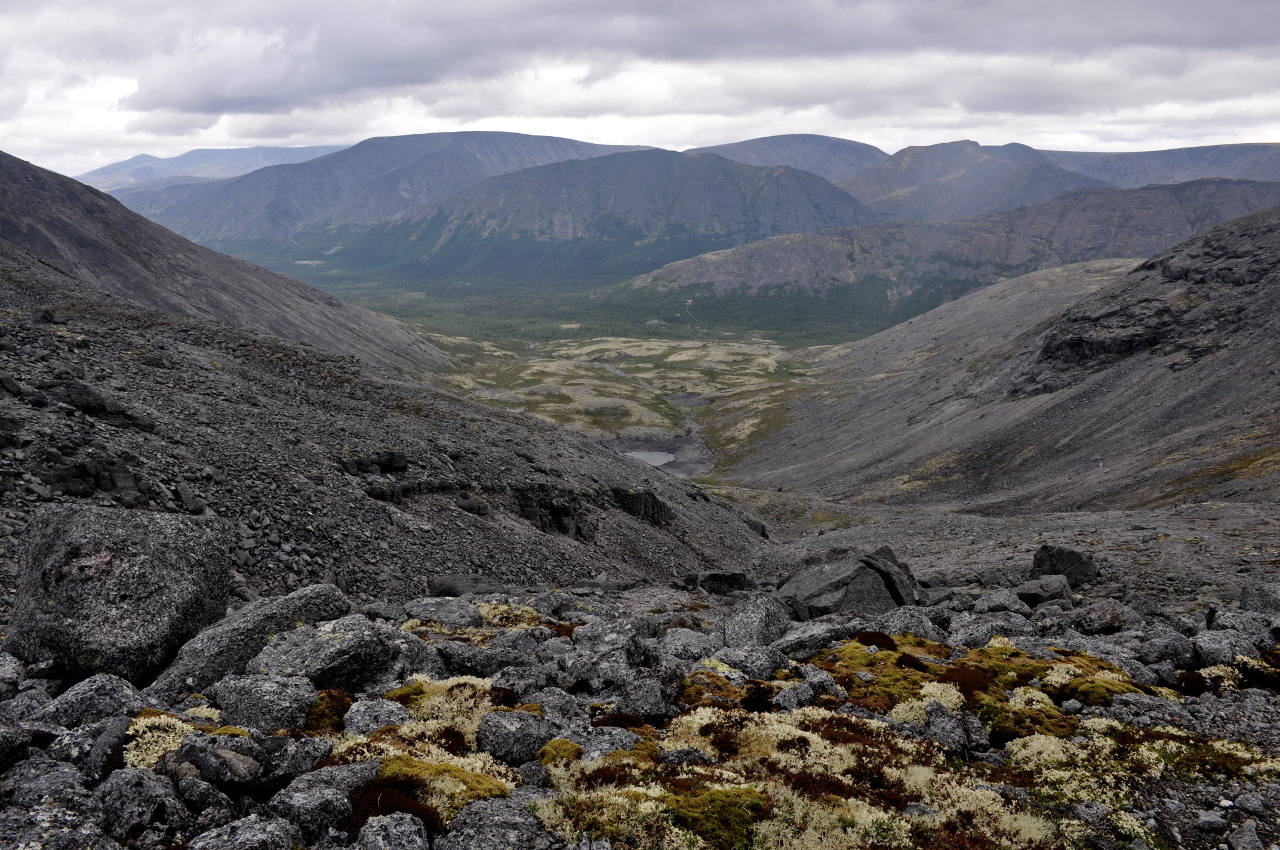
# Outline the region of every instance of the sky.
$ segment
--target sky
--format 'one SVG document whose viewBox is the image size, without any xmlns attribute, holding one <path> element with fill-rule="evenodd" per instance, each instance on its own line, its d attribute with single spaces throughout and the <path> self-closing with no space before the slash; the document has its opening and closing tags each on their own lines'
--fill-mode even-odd
<svg viewBox="0 0 1280 850">
<path fill-rule="evenodd" d="M 168 157 L 193 148 L 352 143 L 373 136 L 456 130 L 503 130 L 681 149 L 782 133 L 820 133 L 866 142 L 887 150 L 966 138 L 993 145 L 1017 141 L 1045 149 L 1140 150 L 1233 142 L 1280 141 L 1280 4 L 1273 0 L 1075 0 L 1048 4 L 1039 0 L 520 0 L 95 0 L 0 0 L 0 150 L 72 176 L 143 152 Z"/>
</svg>

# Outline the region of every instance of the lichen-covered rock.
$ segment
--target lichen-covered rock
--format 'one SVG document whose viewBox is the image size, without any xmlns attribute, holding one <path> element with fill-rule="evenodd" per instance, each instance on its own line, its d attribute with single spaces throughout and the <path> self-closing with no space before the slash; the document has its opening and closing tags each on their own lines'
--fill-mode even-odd
<svg viewBox="0 0 1280 850">
<path fill-rule="evenodd" d="M 865 628 L 893 635 L 906 634 L 938 642 L 946 642 L 947 634 L 935 619 L 944 624 L 949 624 L 951 617 L 950 612 L 944 609 L 928 608 L 917 606 L 905 606 L 880 614 L 869 619 Z"/>
<path fill-rule="evenodd" d="M 6 644 L 6 649 L 25 661 L 54 660 L 68 675 L 78 678 L 105 671 L 135 683 L 144 684 L 164 667 L 187 639 L 224 613 L 230 586 L 230 564 L 226 525 L 220 520 L 148 512 L 63 505 L 41 513 L 30 523 L 19 552 L 18 591 Z"/>
<path fill-rule="evenodd" d="M 192 731 L 182 741 L 178 748 L 164 755 L 156 767 L 157 772 L 165 774 L 179 783 L 188 778 L 198 778 L 217 786 L 238 791 L 259 782 L 263 772 L 261 747 L 251 738 L 235 735 L 211 735 Z"/>
<path fill-rule="evenodd" d="M 350 796 L 358 788 L 377 778 L 381 764 L 380 760 L 371 760 L 355 764 L 326 768 L 300 776 L 273 797 L 269 807 L 273 813 L 298 825 L 304 836 L 311 842 L 326 833 L 329 827 L 336 826 L 352 814 Z"/>
<path fill-rule="evenodd" d="M 305 677 L 321 688 L 343 687 L 349 690 L 357 688 L 367 680 L 376 676 L 391 657 L 391 650 L 379 629 L 363 615 L 353 614 L 314 626 L 304 625 L 277 635 L 246 666 L 246 673 L 286 677 Z"/>
<path fill-rule="evenodd" d="M 1097 635 L 1112 634 L 1141 626 L 1142 618 L 1137 612 L 1120 602 L 1108 598 L 1077 610 L 1071 620 L 1076 629 L 1087 635 Z"/>
<path fill-rule="evenodd" d="M 408 722 L 411 716 L 407 709 L 399 703 L 384 699 L 366 699 L 355 701 L 343 716 L 343 725 L 347 731 L 357 734 L 366 734 L 384 726 L 399 725 Z"/>
<path fill-rule="evenodd" d="M 392 814 L 370 818 L 360 832 L 355 845 L 356 850 L 428 850 L 429 846 L 425 827 L 421 820 L 411 814 L 403 812 L 397 812 Z"/>
<path fill-rule="evenodd" d="M 94 820 L 83 813 L 63 808 L 50 799 L 28 807 L 5 807 L 0 810 L 0 836 L 8 847 L 36 850 L 121 850 L 121 845 L 103 833 Z"/>
<path fill-rule="evenodd" d="M 772 647 L 727 647 L 718 651 L 711 656 L 713 661 L 717 661 L 741 672 L 750 678 L 767 680 L 773 678 L 774 672 L 787 667 L 788 663 L 787 657 Z"/>
<path fill-rule="evenodd" d="M 290 822 L 281 818 L 266 818 L 259 815 L 252 815 L 196 836 L 187 846 L 189 850 L 291 850 L 303 841 L 297 828 Z"/>
<path fill-rule="evenodd" d="M 1065 576 L 1073 588 L 1096 579 L 1099 572 L 1092 556 L 1069 548 L 1047 544 L 1039 547 L 1033 556 L 1033 564 L 1030 576 L 1032 578 L 1056 574 Z"/>
<path fill-rule="evenodd" d="M 723 640 L 713 635 L 684 628 L 672 628 L 665 632 L 660 641 L 660 650 L 667 655 L 686 660 L 696 660 L 712 654 L 723 646 Z"/>
<path fill-rule="evenodd" d="M 1070 609 L 1074 603 L 1070 581 L 1064 574 L 1050 574 L 1033 578 L 1014 587 L 1012 592 L 1024 603 L 1032 609 L 1049 602 L 1056 603 L 1064 609 Z"/>
<path fill-rule="evenodd" d="M 48 798 L 60 808 L 83 814 L 91 815 L 96 819 L 101 810 L 95 798 L 83 785 L 84 778 L 80 771 L 70 764 L 51 760 L 37 750 L 32 757 L 16 764 L 0 780 L 0 803 L 24 807 L 36 807 Z"/>
<path fill-rule="evenodd" d="M 838 549 L 827 553 L 825 562 L 807 565 L 791 576 L 778 590 L 778 598 L 790 606 L 798 618 L 809 619 L 837 612 L 865 616 L 887 612 L 904 605 L 916 605 L 918 591 L 915 579 L 908 568 L 899 562 L 889 548 L 883 547 L 875 552 L 853 557 L 846 550 Z"/>
<path fill-rule="evenodd" d="M 269 732 L 281 729 L 297 729 L 302 727 L 308 709 L 319 695 L 315 687 L 307 678 L 261 675 L 232 675 L 224 678 L 208 689 L 221 709 L 224 722 Z"/>
<path fill-rule="evenodd" d="M 456 597 L 441 596 L 415 599 L 404 604 L 404 611 L 406 618 L 435 623 L 452 628 L 478 627 L 482 625 L 483 619 L 479 608 L 474 604 L 464 599 Z"/>
<path fill-rule="evenodd" d="M 1032 612 L 1031 608 L 1015 591 L 1008 589 L 1001 589 L 984 593 L 973 602 L 973 612 L 978 613 L 990 613 L 998 611 L 1011 611 L 1028 617 Z"/>
<path fill-rule="evenodd" d="M 784 635 L 791 626 L 791 611 L 771 596 L 759 595 L 739 601 L 725 619 L 723 630 L 725 646 L 733 647 L 766 646 Z"/>
<path fill-rule="evenodd" d="M 234 612 L 221 621 L 205 629 L 181 647 L 175 659 L 147 690 L 162 701 L 172 703 L 189 693 L 201 691 L 227 674 L 243 672 L 244 667 L 276 634 L 303 624 L 313 624 L 341 617 L 350 610 L 350 603 L 337 588 L 329 584 L 309 585 L 282 597 L 258 600 Z"/>
<path fill-rule="evenodd" d="M 103 830 L 114 839 L 128 843 L 147 831 L 155 838 L 174 840 L 175 836 L 181 834 L 192 820 L 191 814 L 182 803 L 169 780 L 145 769 L 121 769 L 113 772 L 95 791 L 104 811 Z"/>
<path fill-rule="evenodd" d="M 23 677 L 23 666 L 17 658 L 7 653 L 0 652 L 0 702 L 13 698 L 17 693 L 19 683 Z"/>
<path fill-rule="evenodd" d="M 528 799 L 518 794 L 508 799 L 486 799 L 469 804 L 450 823 L 449 831 L 435 842 L 435 850 L 562 850 L 564 844 L 562 840 L 546 831 L 542 824 L 528 809 Z"/>
<path fill-rule="evenodd" d="M 92 676 L 74 685 L 35 713 L 31 719 L 36 722 L 51 723 L 71 728 L 93 723 L 114 716 L 136 714 L 151 703 L 132 684 L 117 676 L 104 673 Z"/>
<path fill-rule="evenodd" d="M 535 715 L 524 711 L 495 711 L 485 715 L 480 724 L 476 736 L 477 747 L 502 762 L 515 766 L 535 759 L 539 750 L 549 741 L 559 736 L 562 731 L 558 726 Z"/>
<path fill-rule="evenodd" d="M 1232 664 L 1237 656 L 1253 656 L 1256 652 L 1253 641 L 1247 636 L 1235 631 L 1217 630 L 1203 632 L 1192 638 L 1198 664 L 1203 667 Z"/>
</svg>

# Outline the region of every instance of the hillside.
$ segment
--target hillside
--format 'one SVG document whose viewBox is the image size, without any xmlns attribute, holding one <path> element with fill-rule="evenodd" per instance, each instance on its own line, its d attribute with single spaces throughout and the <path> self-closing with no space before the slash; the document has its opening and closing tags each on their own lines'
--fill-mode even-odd
<svg viewBox="0 0 1280 850">
<path fill-rule="evenodd" d="M 122 190 L 116 194 L 128 207 L 202 244 L 244 255 L 243 247 L 257 243 L 291 243 L 342 226 L 365 226 L 436 201 L 492 176 L 537 165 L 610 153 L 631 148 L 598 145 L 559 138 L 495 132 L 457 132 L 374 138 L 310 162 L 266 168 L 227 181 L 153 189 Z"/>
<path fill-rule="evenodd" d="M 414 370 L 437 367 L 448 358 L 401 322 L 349 305 L 294 280 L 201 247 L 128 210 L 110 196 L 0 152 L 0 243 L 22 264 L 45 269 L 152 308 L 180 315 L 210 319 L 363 358 L 374 363 Z"/>
<path fill-rule="evenodd" d="M 1280 181 L 1280 144 L 1236 144 L 1183 148 L 1143 152 L 1088 152 L 1043 150 L 1042 154 L 1058 166 L 1090 176 L 1124 188 L 1189 181 L 1210 177 L 1217 177 L 1261 181 Z"/>
<path fill-rule="evenodd" d="M 497 177 L 448 198 L 437 209 L 423 207 L 418 215 L 375 230 L 322 260 L 346 270 L 375 269 L 388 276 L 419 280 L 498 279 L 508 282 L 547 280 L 615 281 L 681 257 L 745 243 L 779 233 L 811 232 L 872 221 L 876 217 L 851 197 L 818 176 L 786 167 L 754 168 L 714 155 L 648 150 L 552 164 Z"/>
<path fill-rule="evenodd" d="M 888 154 L 876 147 L 858 142 L 834 137 L 811 134 L 784 134 L 692 149 L 686 153 L 712 153 L 743 164 L 760 167 L 786 166 L 811 172 L 836 183 L 877 165 L 889 158 Z"/>
<path fill-rule="evenodd" d="M 1049 270 L 997 284 L 870 338 L 832 350 L 823 360 L 819 391 L 793 406 L 787 423 L 730 473 L 759 487 L 803 487 L 843 499 L 960 505 L 1005 513 L 1130 508 L 1200 500 L 1274 501 L 1280 491 L 1280 447 L 1275 426 L 1280 409 L 1280 385 L 1273 367 L 1280 355 L 1280 312 L 1276 308 L 1280 272 L 1280 209 L 1271 209 L 1213 228 L 1125 272 L 1130 263 L 1104 262 Z"/>
<path fill-rule="evenodd" d="M 160 181 L 194 182 L 189 178 L 216 179 L 235 177 L 268 166 L 303 162 L 342 150 L 344 146 L 284 147 L 252 147 L 232 149 L 196 149 L 174 157 L 160 157 L 144 154 L 119 162 L 106 165 L 80 175 L 76 179 L 103 191 L 111 191 L 144 184 L 156 185 Z"/>
<path fill-rule="evenodd" d="M 949 220 L 1042 203 L 1074 190 L 1109 188 L 1103 181 L 1059 167 L 1043 154 L 1024 145 L 984 146 L 970 140 L 904 149 L 878 165 L 838 182 L 840 186 L 886 218 L 898 220 Z"/>
<path fill-rule="evenodd" d="M 1169 186 L 1072 193 L 1041 205 L 953 222 L 890 223 L 811 235 L 782 236 L 674 263 L 637 278 L 603 297 L 608 301 L 666 321 L 678 321 L 680 313 L 696 315 L 707 326 L 757 328 L 782 333 L 803 333 L 807 341 L 838 342 L 881 330 L 1001 278 L 1094 258 L 1148 256 L 1208 227 L 1280 203 L 1280 184 L 1221 180 L 1207 180 Z"/>
</svg>

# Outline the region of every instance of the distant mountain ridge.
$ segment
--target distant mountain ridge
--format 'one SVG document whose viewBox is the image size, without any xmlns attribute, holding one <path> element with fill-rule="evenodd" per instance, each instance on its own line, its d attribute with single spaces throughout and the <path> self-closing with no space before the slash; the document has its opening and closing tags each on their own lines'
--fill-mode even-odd
<svg viewBox="0 0 1280 850">
<path fill-rule="evenodd" d="M 279 337 L 361 357 L 376 364 L 419 370 L 433 368 L 447 361 L 447 356 L 399 321 L 352 306 L 297 281 L 199 246 L 124 208 L 116 199 L 77 182 L 0 152 L 0 241 L 10 262 L 45 267 L 87 285 L 155 309 L 186 316 L 215 319 L 237 327 L 265 331 Z"/>
<path fill-rule="evenodd" d="M 811 173 L 786 167 L 756 168 L 712 154 L 648 150 L 550 164 L 495 177 L 443 200 L 435 211 L 428 206 L 347 245 L 330 259 L 345 269 L 378 269 L 425 280 L 469 278 L 618 280 L 672 259 L 749 242 L 779 233 L 811 232 L 874 221 L 878 217 L 831 183 Z"/>
<path fill-rule="evenodd" d="M 630 147 L 597 145 L 566 139 L 509 133 L 463 132 L 372 138 L 330 155 L 303 163 L 266 168 L 226 181 L 156 189 L 123 190 L 115 194 L 130 208 L 198 242 L 222 250 L 244 243 L 307 241 L 315 233 L 348 226 L 368 226 L 435 202 L 492 176 L 538 165 L 635 149 Z"/>
<path fill-rule="evenodd" d="M 111 191 L 146 184 L 154 186 L 157 182 L 183 178 L 223 179 L 238 176 L 268 166 L 302 162 L 342 150 L 344 145 L 296 147 L 255 147 L 228 149 L 196 149 L 174 157 L 160 157 L 144 154 L 119 162 L 109 164 L 80 175 L 75 179 L 104 191 Z"/>
<path fill-rule="evenodd" d="M 1280 181 L 1280 144 L 1259 143 L 1205 146 L 1141 152 L 1081 152 L 1045 150 L 1041 152 L 1055 164 L 1125 188 L 1182 182 L 1210 177 L 1216 177 L 1260 181 Z"/>
<path fill-rule="evenodd" d="M 887 218 L 901 220 L 951 220 L 1041 203 L 1075 190 L 1112 188 L 1109 183 L 1059 167 L 1045 155 L 1024 145 L 983 146 L 968 140 L 921 147 L 907 147 L 876 166 L 838 182 L 841 187 Z"/>
<path fill-rule="evenodd" d="M 690 149 L 685 153 L 712 153 L 740 163 L 759 167 L 786 166 L 811 172 L 835 183 L 878 165 L 889 158 L 889 154 L 871 145 L 835 137 L 810 134 L 786 134 Z"/>
<path fill-rule="evenodd" d="M 1280 204 L 1280 183 L 1204 180 L 1170 186 L 1076 192 L 1036 206 L 949 222 L 895 222 L 807 235 L 784 235 L 674 263 L 639 277 L 604 296 L 637 309 L 657 309 L 668 321 L 673 303 L 708 319 L 728 313 L 746 327 L 763 329 L 808 327 L 812 341 L 834 342 L 876 332 L 999 279 L 1096 258 L 1148 256 L 1202 230 L 1241 215 Z"/>
</svg>

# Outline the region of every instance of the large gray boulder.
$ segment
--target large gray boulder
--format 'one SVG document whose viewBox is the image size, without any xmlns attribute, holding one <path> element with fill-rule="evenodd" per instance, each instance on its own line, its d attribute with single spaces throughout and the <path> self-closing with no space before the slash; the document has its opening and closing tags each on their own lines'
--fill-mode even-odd
<svg viewBox="0 0 1280 850">
<path fill-rule="evenodd" d="M 73 686 L 35 713 L 31 719 L 36 722 L 49 723 L 71 728 L 97 722 L 113 716 L 137 714 L 141 709 L 148 706 L 149 702 L 131 683 L 110 674 L 98 674 L 82 681 Z"/>
<path fill-rule="evenodd" d="M 476 740 L 479 749 L 490 754 L 496 759 L 509 765 L 516 766 L 535 759 L 539 750 L 549 741 L 561 735 L 563 730 L 555 724 L 545 720 L 534 714 L 522 711 L 493 711 L 484 716 L 477 731 Z"/>
<path fill-rule="evenodd" d="M 104 811 L 103 827 L 106 833 L 120 842 L 130 842 L 145 832 L 157 839 L 167 839 L 172 843 L 179 843 L 174 839 L 187 829 L 193 818 L 177 794 L 171 781 L 147 769 L 131 768 L 114 771 L 95 791 Z"/>
<path fill-rule="evenodd" d="M 723 627 L 724 644 L 729 647 L 745 647 L 766 646 L 786 634 L 792 624 L 791 611 L 771 596 L 759 595 L 744 599 L 737 603 L 725 619 Z"/>
<path fill-rule="evenodd" d="M 435 850 L 557 850 L 564 847 L 563 840 L 549 833 L 527 807 L 531 799 L 518 793 L 509 798 L 493 798 L 470 803 L 450 822 L 449 831 L 435 842 Z"/>
<path fill-rule="evenodd" d="M 69 676 L 80 678 L 100 672 L 112 673 L 137 684 L 145 683 L 166 665 L 186 640 L 225 612 L 230 586 L 228 534 L 222 520 L 138 511 L 61 505 L 41 513 L 31 522 L 20 547 L 18 570 L 19 585 L 5 649 L 26 662 L 52 660 Z"/>
<path fill-rule="evenodd" d="M 246 663 L 259 653 L 276 634 L 298 626 L 336 619 L 350 612 L 350 603 L 338 588 L 328 583 L 305 587 L 281 597 L 257 600 L 202 631 L 182 646 L 176 658 L 147 690 L 163 702 L 174 703 L 187 694 L 201 691 L 228 674 L 242 672 Z"/>
<path fill-rule="evenodd" d="M 351 691 L 379 674 L 391 659 L 392 650 L 382 632 L 365 615 L 354 614 L 313 627 L 304 625 L 276 635 L 245 667 L 247 673 L 286 677 L 299 676 L 307 678 L 320 688 L 342 687 Z"/>
<path fill-rule="evenodd" d="M 917 603 L 918 585 L 908 567 L 900 563 L 889 547 L 883 547 L 872 553 L 856 556 L 840 550 L 829 552 L 825 562 L 805 566 L 789 578 L 778 590 L 778 598 L 791 607 L 796 616 L 803 620 L 834 613 L 845 613 L 862 616 L 880 614 L 904 605 L 913 605 Z"/>
<path fill-rule="evenodd" d="M 379 774 L 382 761 L 375 759 L 354 764 L 325 768 L 300 776 L 273 797 L 269 805 L 271 812 L 298 825 L 306 838 L 312 842 L 326 834 L 329 828 L 337 826 L 352 814 L 351 795 L 361 786 L 372 782 Z"/>
<path fill-rule="evenodd" d="M 397 812 L 388 815 L 372 817 L 361 829 L 355 845 L 356 850 L 430 850 L 424 823 L 416 817 L 406 812 Z"/>
<path fill-rule="evenodd" d="M 302 843 L 302 838 L 296 827 L 287 820 L 280 818 L 267 818 L 257 815 L 252 815 L 196 836 L 187 846 L 188 850 L 291 850 Z"/>
<path fill-rule="evenodd" d="M 1096 579 L 1099 571 L 1091 555 L 1061 546 L 1045 544 L 1039 547 L 1033 555 L 1033 565 L 1029 578 L 1037 578 L 1050 575 L 1065 575 L 1073 588 Z"/>
<path fill-rule="evenodd" d="M 213 685 L 209 690 L 221 709 L 223 722 L 268 732 L 273 732 L 280 729 L 298 729 L 302 727 L 308 710 L 318 697 L 318 691 L 307 678 L 254 675 L 234 675 L 226 677 Z"/>
</svg>

